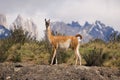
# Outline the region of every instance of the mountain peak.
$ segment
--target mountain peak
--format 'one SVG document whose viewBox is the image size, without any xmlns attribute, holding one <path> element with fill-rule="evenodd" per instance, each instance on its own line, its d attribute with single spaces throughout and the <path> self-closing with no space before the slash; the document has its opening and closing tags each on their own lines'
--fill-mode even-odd
<svg viewBox="0 0 120 80">
<path fill-rule="evenodd" d="M 68 26 L 77 27 L 81 27 L 81 25 L 76 21 L 72 21 L 72 22 L 67 24 Z"/>
<path fill-rule="evenodd" d="M 101 23 L 98 19 L 97 21 L 96 19 L 95 24 L 99 24 L 97 23 L 101 24 Z"/>
<path fill-rule="evenodd" d="M 101 21 L 97 20 L 95 21 L 95 25 L 96 25 L 100 27 L 105 27 L 105 23 L 104 25 Z"/>
<path fill-rule="evenodd" d="M 19 18 L 22 18 L 22 15 L 20 14 L 19 13 L 17 17 Z"/>
<path fill-rule="evenodd" d="M 13 27 L 15 24 L 16 28 L 24 26 L 24 22 L 25 22 L 24 18 L 19 14 L 18 15 L 13 23 Z M 15 27 L 11 28 L 14 29 L 14 28 Z"/>
<path fill-rule="evenodd" d="M 89 26 L 90 24 L 87 20 L 84 25 L 85 26 Z"/>
<path fill-rule="evenodd" d="M 22 15 L 18 14 L 17 18 L 15 19 L 19 21 L 23 21 L 23 19 Z"/>
<path fill-rule="evenodd" d="M 14 24 L 16 27 L 17 28 L 21 27 L 24 31 L 30 32 L 29 33 L 32 38 L 33 37 L 37 37 L 37 26 L 33 21 L 32 19 L 26 18 L 22 16 L 19 14 L 13 23 L 13 26 L 12 24 L 11 29 L 14 29 Z"/>
</svg>

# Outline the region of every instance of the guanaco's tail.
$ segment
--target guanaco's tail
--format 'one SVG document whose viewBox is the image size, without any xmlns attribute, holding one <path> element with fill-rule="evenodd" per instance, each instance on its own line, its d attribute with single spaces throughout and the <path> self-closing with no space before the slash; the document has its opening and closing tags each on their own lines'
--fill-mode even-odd
<svg viewBox="0 0 120 80">
<path fill-rule="evenodd" d="M 80 37 L 80 39 L 82 39 L 82 35 L 78 34 L 74 36 L 76 37 Z"/>
</svg>

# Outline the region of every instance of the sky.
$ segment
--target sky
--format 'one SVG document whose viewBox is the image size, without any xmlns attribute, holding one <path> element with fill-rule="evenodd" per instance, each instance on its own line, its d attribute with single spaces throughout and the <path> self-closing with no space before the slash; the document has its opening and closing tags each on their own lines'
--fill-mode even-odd
<svg viewBox="0 0 120 80">
<path fill-rule="evenodd" d="M 120 0 L 0 0 L 0 12 L 1 14 L 5 14 L 7 16 L 7 20 L 10 25 L 13 21 L 14 21 L 18 14 L 20 14 L 25 17 L 30 18 L 32 18 L 34 22 L 38 25 L 40 30 L 43 30 L 45 28 L 44 21 L 45 17 L 46 19 L 50 19 L 52 22 L 57 21 L 63 21 L 67 23 L 70 23 L 72 21 L 77 21 L 82 25 L 84 25 L 85 21 L 88 21 L 89 23 L 93 23 L 97 20 L 99 20 L 103 23 L 110 26 L 113 26 L 115 30 L 116 30 L 120 31 Z"/>
</svg>

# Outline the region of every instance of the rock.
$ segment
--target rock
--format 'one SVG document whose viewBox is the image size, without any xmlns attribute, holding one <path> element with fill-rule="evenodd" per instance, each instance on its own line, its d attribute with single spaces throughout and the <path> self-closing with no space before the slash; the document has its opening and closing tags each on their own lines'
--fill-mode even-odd
<svg viewBox="0 0 120 80">
<path fill-rule="evenodd" d="M 5 26 L 7 25 L 7 20 L 5 15 L 4 14 L 0 14 L 0 25 Z"/>
</svg>

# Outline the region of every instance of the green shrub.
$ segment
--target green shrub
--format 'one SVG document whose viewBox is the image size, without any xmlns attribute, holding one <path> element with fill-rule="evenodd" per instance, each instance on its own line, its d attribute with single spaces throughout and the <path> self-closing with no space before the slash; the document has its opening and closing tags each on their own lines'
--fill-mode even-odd
<svg viewBox="0 0 120 80">
<path fill-rule="evenodd" d="M 21 27 L 16 28 L 16 25 L 15 27 L 14 25 L 15 29 L 13 30 L 11 30 L 11 32 L 10 36 L 4 39 L 1 39 L 0 42 L 0 62 L 4 62 L 9 56 L 9 52 L 8 52 L 11 47 L 15 44 L 19 43 L 20 45 L 19 50 L 21 48 L 21 44 L 22 46 L 25 42 L 26 41 L 30 39 L 27 37 L 27 33 L 25 32 L 24 31 Z"/>
<path fill-rule="evenodd" d="M 83 58 L 85 59 L 87 67 L 88 66 L 102 66 L 107 57 L 107 54 L 103 53 L 103 49 L 102 48 L 100 49 L 95 48 L 92 50 L 88 51 L 88 53 L 83 54 Z"/>
<path fill-rule="evenodd" d="M 70 64 L 74 63 L 72 61 L 70 62 L 71 58 L 72 60 L 72 53 L 74 55 L 73 51 L 71 50 L 63 50 L 59 49 L 57 52 L 57 55 L 58 63 L 62 64 L 60 63 L 68 63 L 69 61 L 69 65 Z M 75 62 L 74 59 L 73 61 Z"/>
<path fill-rule="evenodd" d="M 7 58 L 8 56 L 7 52 L 12 45 L 12 41 L 11 43 L 9 38 L 6 39 L 4 39 L 0 40 L 0 62 L 4 62 Z"/>
</svg>

